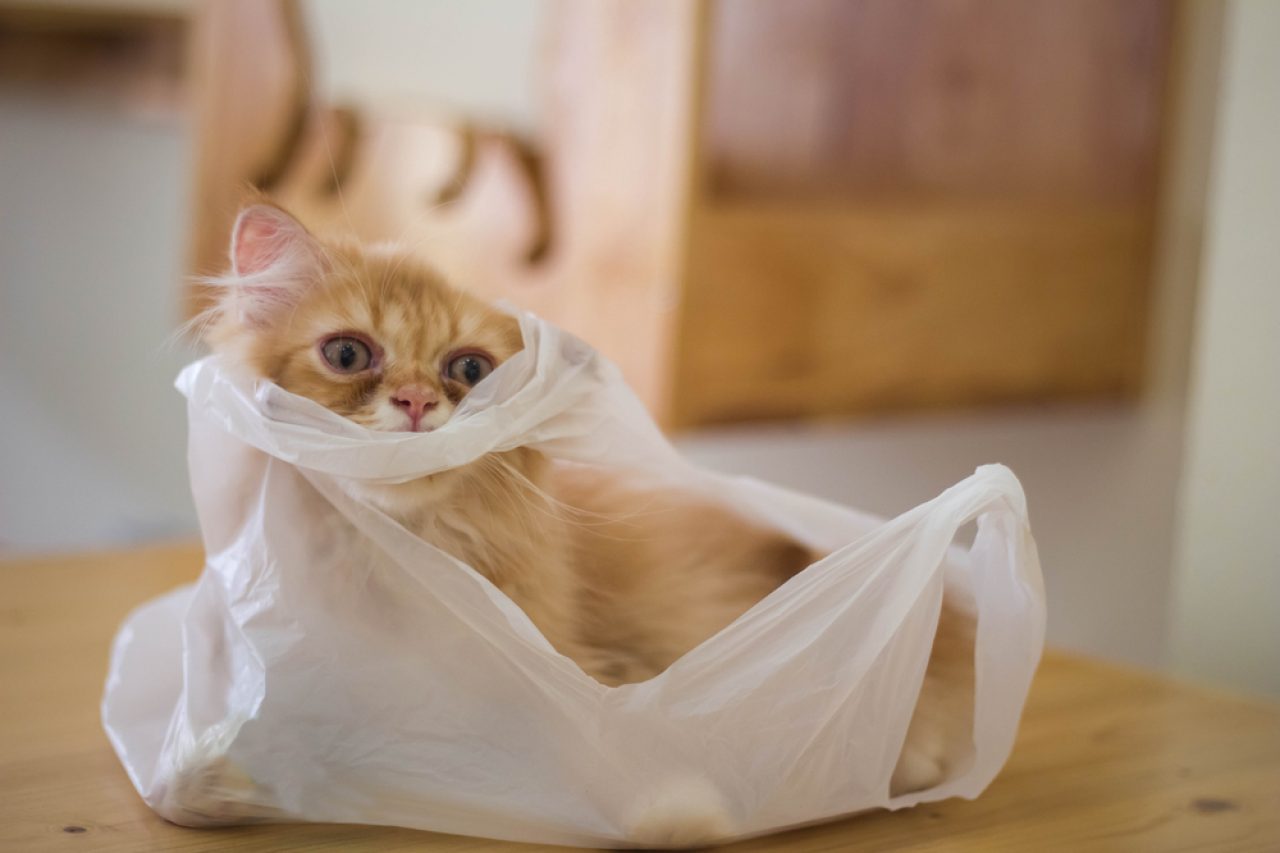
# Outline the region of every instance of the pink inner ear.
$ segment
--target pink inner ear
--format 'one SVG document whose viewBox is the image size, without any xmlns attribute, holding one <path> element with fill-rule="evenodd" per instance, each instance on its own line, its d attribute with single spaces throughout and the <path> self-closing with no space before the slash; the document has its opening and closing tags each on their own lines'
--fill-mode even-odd
<svg viewBox="0 0 1280 853">
<path fill-rule="evenodd" d="M 234 300 L 237 318 L 249 326 L 269 326 L 284 310 L 296 305 L 304 292 L 322 278 L 325 269 L 324 254 L 319 244 L 298 221 L 282 210 L 268 205 L 256 205 L 243 210 L 234 225 L 230 252 L 234 278 L 229 296 Z"/>
<path fill-rule="evenodd" d="M 302 225 L 281 210 L 263 205 L 257 205 L 242 212 L 237 220 L 233 233 L 231 257 L 234 273 L 239 276 L 254 275 L 282 262 L 300 261 L 310 254 L 311 238 Z"/>
</svg>

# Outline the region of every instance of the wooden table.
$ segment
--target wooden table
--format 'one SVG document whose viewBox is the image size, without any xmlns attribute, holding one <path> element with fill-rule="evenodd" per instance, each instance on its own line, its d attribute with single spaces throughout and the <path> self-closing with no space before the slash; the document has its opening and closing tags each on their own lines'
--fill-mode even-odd
<svg viewBox="0 0 1280 853">
<path fill-rule="evenodd" d="M 828 825 L 733 845 L 731 850 L 1165 850 L 1280 851 L 1280 707 L 1177 684 L 1163 678 L 1059 654 L 1049 654 L 1037 677 L 1016 750 L 1007 769 L 976 802 L 954 800 L 896 813 L 874 813 Z M 470 851 L 554 849 L 396 829 L 327 825 L 291 825 L 194 831 L 169 824 L 151 813 L 134 791 L 101 730 L 97 713 L 110 640 L 126 612 L 141 601 L 197 575 L 201 555 L 189 545 L 124 553 L 0 562 L 0 850 L 188 851 L 297 849 Z"/>
</svg>

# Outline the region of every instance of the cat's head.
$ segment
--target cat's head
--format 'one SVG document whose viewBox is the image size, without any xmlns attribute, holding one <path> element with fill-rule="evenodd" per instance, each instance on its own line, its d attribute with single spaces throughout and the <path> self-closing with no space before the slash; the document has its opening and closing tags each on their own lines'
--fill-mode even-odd
<svg viewBox="0 0 1280 853">
<path fill-rule="evenodd" d="M 400 254 L 317 239 L 289 214 L 274 205 L 258 204 L 242 210 L 233 228 L 230 273 L 215 281 L 221 292 L 205 330 L 205 341 L 233 367 L 274 383 L 369 428 L 386 431 L 430 431 L 447 422 L 464 396 L 497 366 L 523 348 L 518 320 L 478 299 L 448 286 L 438 275 Z M 353 490 L 405 520 L 464 481 L 451 471 L 397 485 L 352 485 Z M 494 476 L 492 459 L 465 468 L 473 477 Z"/>
<path fill-rule="evenodd" d="M 434 273 L 396 253 L 320 241 L 284 210 L 264 203 L 243 209 L 234 225 L 231 243 L 231 273 L 218 281 L 224 288 L 205 337 L 213 348 L 234 364 L 369 428 L 390 431 L 429 431 L 445 423 L 468 391 L 523 345 L 517 320 L 446 284 Z"/>
</svg>

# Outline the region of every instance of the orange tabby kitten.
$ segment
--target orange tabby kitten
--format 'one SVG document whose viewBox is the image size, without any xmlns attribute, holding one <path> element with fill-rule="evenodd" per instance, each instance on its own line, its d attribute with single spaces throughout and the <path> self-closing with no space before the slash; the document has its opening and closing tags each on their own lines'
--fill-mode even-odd
<svg viewBox="0 0 1280 853">
<path fill-rule="evenodd" d="M 649 679 L 723 627 L 817 557 L 797 543 L 691 494 L 648 489 L 588 468 L 555 465 L 534 450 L 523 448 L 487 456 L 466 466 L 399 485 L 360 486 L 361 494 L 422 538 L 473 566 L 519 605 L 556 648 L 600 681 L 612 685 Z M 261 203 L 243 210 L 233 230 L 231 275 L 207 330 L 207 340 L 232 363 L 372 429 L 428 431 L 445 423 L 468 390 L 523 347 L 518 321 L 444 282 L 402 255 L 317 240 L 283 210 Z M 892 786 L 897 793 L 939 782 L 949 763 L 968 751 L 972 695 L 972 622 L 948 606 L 917 712 Z"/>
</svg>

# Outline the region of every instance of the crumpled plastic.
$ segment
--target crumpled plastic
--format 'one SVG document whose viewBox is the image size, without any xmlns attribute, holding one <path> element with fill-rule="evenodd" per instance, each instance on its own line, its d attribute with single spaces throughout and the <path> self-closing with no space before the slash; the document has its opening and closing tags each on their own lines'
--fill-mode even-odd
<svg viewBox="0 0 1280 853">
<path fill-rule="evenodd" d="M 634 846 L 647 807 L 674 790 L 712 791 L 728 814 L 727 841 L 872 809 L 981 794 L 1007 760 L 1043 642 L 1045 597 L 1022 489 L 1009 469 L 993 464 L 891 521 L 752 479 L 715 474 L 688 464 L 668 443 L 612 365 L 579 340 L 527 314 L 520 318 L 526 346 L 471 391 L 448 423 L 431 433 L 373 432 L 270 383 L 244 381 L 210 357 L 186 367 L 176 383 L 189 405 L 189 464 L 208 562 L 198 581 L 144 604 L 129 616 L 115 639 L 102 706 L 104 728 L 139 794 L 161 816 L 190 826 L 268 820 L 383 824 L 512 840 L 588 846 Z M 597 682 L 553 649 L 514 602 L 469 566 L 428 544 L 344 488 L 350 481 L 402 482 L 519 446 L 532 446 L 555 459 L 646 472 L 713 495 L 745 515 L 765 520 L 826 556 L 650 681 L 611 688 Z M 918 694 L 946 582 L 965 587 L 977 606 L 976 678 L 972 760 L 932 789 L 891 798 L 888 786 Z M 976 521 L 972 546 L 956 545 L 957 532 Z"/>
</svg>

